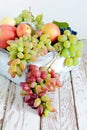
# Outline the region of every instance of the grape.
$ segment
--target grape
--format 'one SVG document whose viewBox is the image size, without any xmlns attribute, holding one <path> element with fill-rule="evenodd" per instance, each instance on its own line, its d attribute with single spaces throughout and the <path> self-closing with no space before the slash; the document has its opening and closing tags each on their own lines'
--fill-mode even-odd
<svg viewBox="0 0 87 130">
<path fill-rule="evenodd" d="M 63 34 L 64 35 L 60 35 L 58 38 L 58 41 L 61 42 L 63 42 L 67 40 L 67 36 Z"/>
<path fill-rule="evenodd" d="M 67 39 L 63 44 L 63 45 L 65 48 L 69 48 L 70 47 L 70 43 Z"/>
<path fill-rule="evenodd" d="M 52 78 L 56 78 L 56 74 L 54 70 L 51 70 L 50 73 Z"/>
<path fill-rule="evenodd" d="M 82 50 L 84 45 L 85 44 L 81 41 L 78 41 L 77 44 L 77 48 L 78 50 Z"/>
<path fill-rule="evenodd" d="M 27 103 L 28 103 L 31 98 L 31 96 L 29 95 L 27 95 L 23 97 L 23 101 Z"/>
<path fill-rule="evenodd" d="M 44 111 L 44 115 L 46 118 L 49 114 L 49 111 L 50 110 L 46 109 Z"/>
<path fill-rule="evenodd" d="M 82 55 L 82 51 L 78 50 L 76 52 L 76 57 L 81 57 Z"/>
<path fill-rule="evenodd" d="M 22 22 L 23 21 L 22 17 L 19 16 L 15 18 L 16 24 L 18 24 Z"/>
<path fill-rule="evenodd" d="M 79 59 L 77 58 L 73 58 L 73 64 L 74 66 L 78 65 L 79 61 Z"/>
<path fill-rule="evenodd" d="M 42 107 L 41 104 L 38 108 L 38 113 L 41 117 L 43 115 L 44 111 L 43 105 Z"/>
<path fill-rule="evenodd" d="M 54 46 L 55 50 L 59 52 L 60 51 L 64 48 L 63 47 L 62 43 L 58 42 L 54 44 Z"/>
<path fill-rule="evenodd" d="M 19 52 L 23 52 L 23 47 L 19 46 L 18 49 Z"/>
<path fill-rule="evenodd" d="M 73 65 L 73 59 L 71 58 L 66 58 L 65 63 L 65 65 L 69 67 Z"/>
<path fill-rule="evenodd" d="M 73 52 L 75 51 L 76 53 L 77 49 L 77 46 L 74 44 L 70 46 L 69 50 Z"/>
<path fill-rule="evenodd" d="M 64 33 L 66 36 L 70 36 L 71 34 L 72 33 L 68 30 L 65 30 Z"/>
<path fill-rule="evenodd" d="M 46 79 L 47 74 L 46 73 L 45 71 L 41 71 L 41 77 L 42 79 Z"/>
<path fill-rule="evenodd" d="M 17 55 L 18 58 L 23 59 L 24 55 L 22 52 L 19 52 Z"/>
<path fill-rule="evenodd" d="M 70 43 L 72 44 L 76 44 L 78 40 L 76 36 L 74 35 L 70 35 L 69 38 Z"/>
<path fill-rule="evenodd" d="M 70 53 L 69 49 L 65 49 L 67 48 L 63 49 L 62 54 L 62 56 L 66 57 L 70 57 Z"/>
<path fill-rule="evenodd" d="M 49 112 L 53 112 L 54 108 L 52 104 L 52 99 L 48 96 L 48 92 L 52 92 L 57 88 L 61 86 L 59 78 L 59 74 L 55 73 L 55 71 L 53 69 L 45 67 L 46 66 L 43 66 L 39 68 L 38 66 L 30 64 L 30 65 L 27 66 L 26 82 L 22 82 L 19 84 L 23 87 L 22 88 L 21 96 L 23 96 L 23 101 L 33 108 L 38 109 L 38 113 L 40 116 L 45 115 L 43 116 L 48 116 L 49 114 Z M 38 83 L 37 78 L 41 78 L 40 79 Z M 42 72 L 42 76 L 41 74 Z M 48 76 L 49 75 L 51 76 Z"/>
<path fill-rule="evenodd" d="M 76 52 L 71 50 L 70 52 L 70 56 L 73 57 L 77 56 L 76 55 Z"/>
<path fill-rule="evenodd" d="M 34 107 L 38 107 L 41 103 L 41 99 L 40 98 L 36 98 L 34 102 Z"/>
</svg>

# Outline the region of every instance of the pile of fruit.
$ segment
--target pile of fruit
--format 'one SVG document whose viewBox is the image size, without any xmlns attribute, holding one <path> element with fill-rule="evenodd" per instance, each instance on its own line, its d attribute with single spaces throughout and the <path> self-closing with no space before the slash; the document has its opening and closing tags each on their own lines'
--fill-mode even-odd
<svg viewBox="0 0 87 130">
<path fill-rule="evenodd" d="M 78 65 L 79 61 L 79 57 L 80 58 L 82 54 L 83 42 L 79 40 L 78 41 L 77 32 L 71 29 L 68 23 L 64 22 L 53 21 L 49 23 L 44 23 L 43 20 L 43 16 L 44 15 L 40 14 L 35 17 L 33 15 L 30 11 L 26 10 L 24 10 L 15 18 L 7 17 L 3 18 L 0 22 L 0 48 L 2 48 L 8 51 L 9 55 L 9 63 L 8 61 L 9 68 L 8 73 L 12 76 L 10 77 L 15 78 L 16 75 L 21 76 L 23 72 L 27 70 L 26 79 L 26 81 L 21 82 L 22 90 L 21 95 L 23 96 L 23 100 L 30 106 L 33 108 L 37 108 L 39 114 L 41 117 L 44 113 L 45 117 L 50 111 L 54 111 L 54 109 L 51 103 L 51 99 L 47 96 L 49 92 L 54 91 L 56 87 L 57 88 L 61 86 L 60 84 L 59 75 L 51 69 L 51 67 L 40 67 L 31 64 L 31 62 L 37 61 L 37 59 L 41 56 L 43 56 L 50 52 L 54 52 L 56 51 L 59 56 L 65 58 L 64 65 L 68 67 Z"/>
</svg>

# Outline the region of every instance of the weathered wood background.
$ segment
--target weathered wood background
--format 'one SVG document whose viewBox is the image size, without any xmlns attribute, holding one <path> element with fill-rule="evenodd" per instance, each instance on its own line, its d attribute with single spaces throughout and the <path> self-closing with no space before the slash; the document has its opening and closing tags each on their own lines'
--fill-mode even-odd
<svg viewBox="0 0 87 130">
<path fill-rule="evenodd" d="M 1 75 L 0 76 L 0 130 L 87 130 L 87 40 L 85 40 L 85 47 L 84 47 L 82 59 L 80 63 L 76 68 L 69 72 L 62 74 L 61 75 L 61 79 L 63 86 L 58 90 L 57 90 L 53 93 L 51 95 L 54 101 L 53 103 L 57 110 L 58 111 L 54 113 L 50 113 L 49 117 L 45 118 L 45 117 L 40 118 L 38 115 L 36 110 L 33 110 L 25 104 L 24 104 L 20 95 L 21 89 L 21 87 L 16 84 L 15 84 L 7 79 Z"/>
</svg>

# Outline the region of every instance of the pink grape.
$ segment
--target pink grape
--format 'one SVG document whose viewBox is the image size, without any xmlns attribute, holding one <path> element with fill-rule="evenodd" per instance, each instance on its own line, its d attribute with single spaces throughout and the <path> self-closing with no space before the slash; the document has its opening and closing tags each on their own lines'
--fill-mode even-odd
<svg viewBox="0 0 87 130">
<path fill-rule="evenodd" d="M 31 89 L 27 91 L 27 95 L 32 95 L 33 93 Z"/>
<path fill-rule="evenodd" d="M 41 77 L 42 79 L 46 79 L 47 74 L 46 73 L 45 71 L 41 71 Z"/>
<path fill-rule="evenodd" d="M 38 70 L 34 70 L 32 73 L 36 78 L 41 76 L 41 72 Z"/>
<path fill-rule="evenodd" d="M 52 78 L 56 78 L 56 74 L 54 70 L 52 69 L 50 72 Z"/>
<path fill-rule="evenodd" d="M 37 81 L 35 80 L 37 79 L 33 76 L 29 77 L 31 78 L 26 78 L 26 81 L 30 83 Z"/>
<path fill-rule="evenodd" d="M 30 64 L 28 68 L 30 70 L 34 70 L 32 71 L 36 70 L 39 70 L 39 67 L 35 65 Z"/>
<path fill-rule="evenodd" d="M 42 116 L 44 112 L 44 110 L 43 106 L 39 106 L 38 108 L 38 112 L 39 116 Z"/>
<path fill-rule="evenodd" d="M 24 84 L 22 87 L 22 89 L 27 91 L 28 90 L 30 89 L 28 85 L 29 84 Z"/>
<path fill-rule="evenodd" d="M 27 103 L 28 103 L 31 98 L 31 96 L 29 95 L 27 95 L 23 97 L 23 101 Z"/>
</svg>

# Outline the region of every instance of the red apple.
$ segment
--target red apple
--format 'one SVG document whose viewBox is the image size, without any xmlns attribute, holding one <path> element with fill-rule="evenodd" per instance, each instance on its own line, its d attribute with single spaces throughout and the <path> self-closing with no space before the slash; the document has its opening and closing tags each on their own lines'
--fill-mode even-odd
<svg viewBox="0 0 87 130">
<path fill-rule="evenodd" d="M 17 29 L 17 33 L 18 37 L 22 37 L 23 35 L 27 34 L 31 35 L 32 29 L 30 26 L 24 23 L 22 23 L 18 25 Z"/>
<path fill-rule="evenodd" d="M 6 49 L 8 45 L 7 42 L 9 40 L 14 40 L 17 36 L 16 31 L 16 27 L 9 25 L 0 25 L 0 48 L 2 48 Z"/>
<path fill-rule="evenodd" d="M 42 28 L 43 35 L 44 34 L 49 34 L 49 37 L 52 42 L 55 42 L 60 34 L 60 30 L 58 26 L 56 24 L 52 23 L 49 23 L 45 24 Z"/>
</svg>

